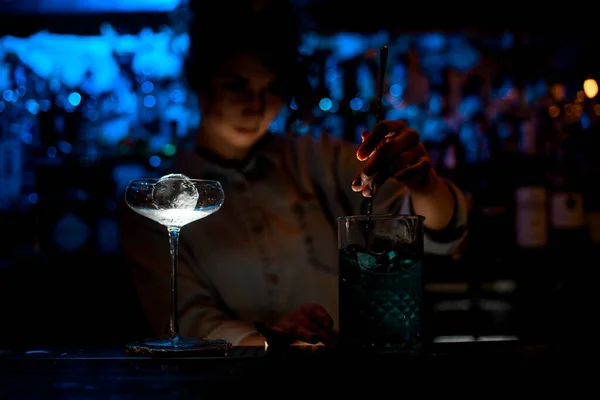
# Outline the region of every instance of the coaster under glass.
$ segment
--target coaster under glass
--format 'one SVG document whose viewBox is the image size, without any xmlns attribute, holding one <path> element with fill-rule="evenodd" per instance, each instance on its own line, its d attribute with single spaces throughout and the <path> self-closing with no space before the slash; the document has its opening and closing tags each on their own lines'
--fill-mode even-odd
<svg viewBox="0 0 600 400">
<path fill-rule="evenodd" d="M 177 357 L 186 356 L 194 356 L 211 357 L 226 356 L 232 345 L 227 341 L 222 339 L 208 340 L 196 338 L 179 338 L 175 340 L 168 338 L 161 338 L 159 339 L 147 339 L 125 345 L 125 350 L 127 355 L 144 356 Z"/>
</svg>

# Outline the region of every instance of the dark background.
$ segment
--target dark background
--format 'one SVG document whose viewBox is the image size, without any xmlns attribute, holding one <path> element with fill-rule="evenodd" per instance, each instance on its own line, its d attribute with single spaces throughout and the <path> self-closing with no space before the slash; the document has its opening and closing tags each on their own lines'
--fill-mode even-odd
<svg viewBox="0 0 600 400">
<path fill-rule="evenodd" d="M 0 64 L 27 70 L 26 87 L 40 86 L 38 91 L 12 103 L 14 114 L 8 114 L 9 99 L 0 111 L 0 144 L 18 138 L 20 160 L 10 172 L 20 183 L 16 194 L 0 200 L 0 342 L 120 342 L 147 335 L 130 280 L 123 267 L 118 247 L 115 208 L 125 181 L 145 172 L 150 174 L 173 157 L 167 148 L 192 136 L 195 105 L 180 75 L 142 77 L 131 61 L 144 44 L 139 45 L 116 55 L 124 84 L 97 96 L 90 96 L 82 88 L 62 84 L 56 93 L 49 94 L 50 80 L 36 75 L 35 69 L 46 65 L 39 59 L 28 59 L 0 49 Z M 453 67 L 452 61 L 474 53 L 493 66 L 495 78 L 506 76 L 519 80 L 561 82 L 576 92 L 584 78 L 595 75 L 600 67 L 594 53 L 598 43 L 594 20 L 584 20 L 591 13 L 582 6 L 540 7 L 522 8 L 523 2 L 474 3 L 392 2 L 386 1 L 296 0 L 306 31 L 321 38 L 321 46 L 309 55 L 322 70 L 328 56 L 333 57 L 347 76 L 354 76 L 358 64 L 382 44 L 372 36 L 383 33 L 399 43 L 404 37 L 419 45 L 422 57 L 439 54 L 441 65 Z M 72 1 L 0 1 L 0 41 L 12 36 L 37 49 L 50 49 L 53 59 L 86 46 L 84 40 L 100 35 L 108 23 L 117 37 L 138 36 L 142 30 L 184 33 L 186 13 L 151 6 L 151 2 L 136 0 L 137 5 L 122 10 L 105 0 L 103 8 L 77 8 Z M 134 120 L 124 138 L 96 137 L 92 142 L 85 133 L 119 120 L 122 115 L 89 106 L 97 114 L 92 121 L 87 104 L 119 104 L 110 98 L 117 93 L 133 93 L 138 102 L 131 109 L 143 110 L 141 120 Z M 341 106 L 351 101 L 357 81 L 345 82 L 339 112 L 314 121 L 314 133 L 324 127 L 354 141 L 354 126 L 368 125 L 372 112 L 357 113 Z M 434 280 L 471 284 L 473 265 L 440 259 Z M 475 336 L 478 331 L 465 321 L 466 314 L 483 312 L 468 306 L 467 313 L 445 314 L 439 318 L 440 334 Z M 70 109 L 54 106 L 32 118 L 29 107 L 51 97 L 71 101 L 74 91 L 83 99 Z M 468 43 L 470 54 L 463 49 L 435 50 L 436 41 Z M 460 303 L 473 298 L 470 290 L 458 295 L 447 295 L 444 301 L 454 301 L 454 309 L 461 309 Z M 55 118 L 66 118 L 67 128 L 58 137 L 51 127 Z M 336 47 L 326 41 L 349 33 L 354 36 Z M 15 132 L 15 126 L 24 121 L 35 121 L 33 129 Z M 345 46 L 360 48 L 351 58 L 341 57 Z M 76 50 L 66 63 L 77 66 L 82 60 Z M 169 130 L 173 120 L 179 121 L 179 136 Z M 500 334 L 512 331 L 494 326 L 486 332 Z M 285 115 L 277 127 L 282 131 L 289 125 Z M 6 90 L 16 93 L 18 83 L 12 82 Z M 172 100 L 184 92 L 188 94 L 184 102 Z M 168 107 L 161 108 L 160 99 L 171 99 Z M 31 39 L 41 32 L 48 33 L 42 40 Z M 63 47 L 49 44 L 59 36 Z M 100 47 L 87 51 L 102 57 Z M 7 162 L 8 155 L 0 153 L 0 163 Z M 50 156 L 50 148 L 58 149 L 58 156 Z M 69 152 L 62 151 L 64 142 L 68 143 Z M 153 140 L 163 144 L 152 147 Z M 133 89 L 124 89 L 131 81 Z M 467 65 L 464 72 L 477 65 Z M 404 54 L 400 43 L 397 52 Z"/>
</svg>

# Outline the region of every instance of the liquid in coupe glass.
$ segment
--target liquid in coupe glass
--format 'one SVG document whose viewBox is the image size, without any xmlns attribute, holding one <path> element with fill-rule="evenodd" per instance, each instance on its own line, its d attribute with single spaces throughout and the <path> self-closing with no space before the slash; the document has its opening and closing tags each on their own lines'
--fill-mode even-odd
<svg viewBox="0 0 600 400">
<path fill-rule="evenodd" d="M 127 345 L 128 349 L 135 353 L 164 353 L 175 352 L 179 353 L 207 349 L 217 352 L 228 349 L 231 345 L 223 340 L 204 340 L 200 338 L 183 338 L 179 336 L 177 293 L 177 275 L 179 234 L 182 227 L 193 222 L 206 217 L 219 210 L 224 201 L 224 193 L 219 181 L 191 179 L 181 174 L 171 174 L 160 178 L 153 178 L 137 179 L 130 182 L 125 191 L 125 199 L 128 206 L 135 212 L 164 226 L 168 232 L 171 258 L 171 305 L 169 338 L 159 338 L 144 340 L 140 342 Z M 167 251 L 167 242 L 164 249 Z"/>
<path fill-rule="evenodd" d="M 423 253 L 423 217 L 415 215 L 395 216 L 359 216 L 339 217 L 338 222 L 340 343 L 343 348 L 412 354 L 418 353 L 422 346 L 421 318 L 422 290 L 421 266 Z"/>
</svg>

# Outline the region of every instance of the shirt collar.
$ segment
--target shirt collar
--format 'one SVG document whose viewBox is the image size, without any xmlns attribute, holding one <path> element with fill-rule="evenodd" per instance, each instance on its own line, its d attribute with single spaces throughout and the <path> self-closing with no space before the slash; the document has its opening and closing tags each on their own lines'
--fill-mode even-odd
<svg viewBox="0 0 600 400">
<path fill-rule="evenodd" d="M 284 137 L 269 133 L 258 142 L 252 150 L 250 157 L 245 161 L 243 165 L 228 165 L 203 152 L 196 149 L 183 149 L 177 152 L 173 165 L 174 172 L 181 173 L 191 178 L 200 179 L 210 179 L 232 181 L 243 179 L 253 180 L 258 179 L 273 169 L 277 168 L 282 162 L 285 147 L 284 145 L 285 141 Z"/>
</svg>

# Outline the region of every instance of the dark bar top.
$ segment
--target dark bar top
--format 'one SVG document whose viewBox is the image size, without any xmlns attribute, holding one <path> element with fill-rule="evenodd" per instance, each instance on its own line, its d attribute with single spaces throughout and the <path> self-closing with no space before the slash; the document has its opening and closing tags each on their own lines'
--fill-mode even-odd
<svg viewBox="0 0 600 400">
<path fill-rule="evenodd" d="M 478 385 L 486 383 L 507 388 L 525 383 L 539 390 L 556 390 L 568 382 L 565 377 L 572 375 L 577 364 L 572 362 L 572 354 L 547 345 L 524 344 L 518 341 L 500 341 L 496 342 L 436 343 L 420 356 L 403 356 L 387 354 L 350 354 L 313 346 L 300 346 L 274 350 L 257 347 L 233 347 L 225 357 L 156 358 L 129 356 L 120 348 L 51 348 L 0 350 L 0 399 L 44 399 L 48 398 L 73 399 L 163 399 L 182 398 L 199 399 L 241 391 L 251 394 L 261 391 L 260 397 L 286 398 L 293 392 L 307 390 L 315 385 L 350 393 L 361 388 L 401 390 L 402 385 L 414 385 L 418 382 L 440 383 L 448 380 L 460 384 L 462 393 L 476 389 Z M 440 390 L 440 386 L 418 383 L 418 392 Z M 278 388 L 287 385 L 291 393 L 282 394 Z"/>
</svg>

